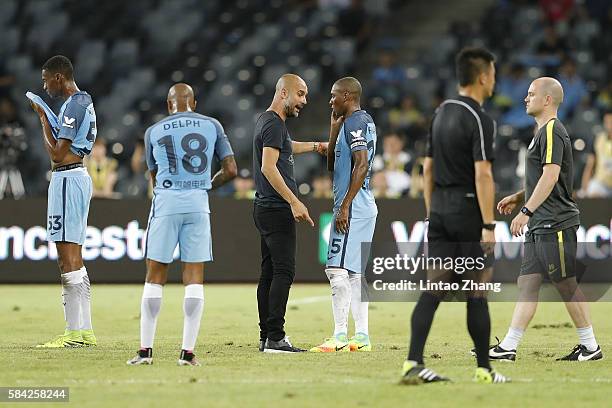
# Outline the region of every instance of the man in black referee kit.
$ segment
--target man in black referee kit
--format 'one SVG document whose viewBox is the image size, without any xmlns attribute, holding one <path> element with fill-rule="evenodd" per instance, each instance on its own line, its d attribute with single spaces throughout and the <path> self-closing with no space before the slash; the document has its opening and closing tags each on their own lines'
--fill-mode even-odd
<svg viewBox="0 0 612 408">
<path fill-rule="evenodd" d="M 533 317 L 537 307 L 538 293 L 544 276 L 549 278 L 558 290 L 577 331 L 579 343 L 569 354 L 556 360 L 583 361 L 603 359 L 602 351 L 596 340 L 591 322 L 588 304 L 576 281 L 577 230 L 580 224 L 578 207 L 572 198 L 573 162 L 571 141 L 564 126 L 557 117 L 557 110 L 563 99 L 563 88 L 555 78 L 541 77 L 532 82 L 525 100 L 527 113 L 535 118 L 538 128 L 537 132 L 528 148 L 525 168 L 526 178 L 525 189 L 501 200 L 497 207 L 500 213 L 510 215 L 516 207 L 523 206 L 512 222 L 511 231 L 514 236 L 522 236 L 524 227 L 528 224 L 528 231 L 525 235 L 524 253 L 518 283 L 520 291 L 508 332 L 500 344 L 490 348 L 491 359 L 514 361 L 516 357 L 516 350 L 525 330 Z"/>
<path fill-rule="evenodd" d="M 261 251 L 262 255 L 261 274 L 257 291 L 260 333 L 260 351 L 272 353 L 289 353 L 307 351 L 293 346 L 285 335 L 284 327 L 286 307 L 290 289 L 295 273 L 296 231 L 295 222 L 304 221 L 314 226 L 307 209 L 297 198 L 297 190 L 293 169 L 294 162 L 293 154 L 316 152 L 323 155 L 327 155 L 327 144 L 316 142 L 296 142 L 291 140 L 285 121 L 289 117 L 298 117 L 299 113 L 307 103 L 306 97 L 308 92 L 306 84 L 298 75 L 285 74 L 277 82 L 274 98 L 270 107 L 257 118 L 253 146 L 253 171 L 256 187 L 256 195 L 254 203 L 254 220 L 261 237 Z"/>
<path fill-rule="evenodd" d="M 492 172 L 493 148 L 497 125 L 483 110 L 481 106 L 487 98 L 491 97 L 495 86 L 494 56 L 483 48 L 465 48 L 456 56 L 456 72 L 459 83 L 459 96 L 454 99 L 447 99 L 437 109 L 432 120 L 428 142 L 428 150 L 424 165 L 425 188 L 424 195 L 429 222 L 428 233 L 428 257 L 476 259 L 480 258 L 481 266 L 485 255 L 483 248 L 490 254 L 495 241 L 494 232 L 494 199 L 495 189 Z M 442 291 L 423 291 L 415 307 L 411 319 L 411 337 L 409 355 L 403 366 L 402 384 L 412 385 L 449 380 L 424 366 L 423 356 L 425 343 L 431 327 L 435 312 L 446 293 Z M 467 324 L 469 333 L 474 343 L 477 356 L 477 367 L 474 380 L 483 383 L 502 383 L 510 380 L 491 369 L 488 353 L 490 330 L 490 318 L 485 291 L 467 291 Z M 468 270 L 461 274 L 451 269 L 431 269 L 427 271 L 427 279 L 432 282 L 448 282 L 468 280 L 484 282 L 490 279 L 490 264 L 486 261 L 485 268 Z"/>
</svg>

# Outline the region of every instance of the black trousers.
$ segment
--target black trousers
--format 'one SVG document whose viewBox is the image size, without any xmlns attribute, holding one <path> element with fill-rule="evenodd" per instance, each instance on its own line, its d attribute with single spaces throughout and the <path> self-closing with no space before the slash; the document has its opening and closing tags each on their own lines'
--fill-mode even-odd
<svg viewBox="0 0 612 408">
<path fill-rule="evenodd" d="M 261 272 L 257 293 L 260 333 L 261 340 L 268 338 L 275 341 L 285 338 L 284 326 L 286 309 L 290 288 L 295 276 L 296 233 L 295 222 L 290 208 L 284 207 L 263 207 L 255 204 L 253 216 L 257 228 L 261 237 L 261 251 L 262 255 Z"/>
</svg>

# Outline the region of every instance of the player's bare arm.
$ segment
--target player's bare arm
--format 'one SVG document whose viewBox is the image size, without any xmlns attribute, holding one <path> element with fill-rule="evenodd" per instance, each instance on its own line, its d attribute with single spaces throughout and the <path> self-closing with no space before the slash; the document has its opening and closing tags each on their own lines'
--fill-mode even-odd
<svg viewBox="0 0 612 408">
<path fill-rule="evenodd" d="M 221 163 L 221 169 L 213 176 L 212 181 L 212 189 L 215 189 L 225 184 L 233 179 L 237 176 L 237 167 L 233 154 L 224 158 Z"/>
<path fill-rule="evenodd" d="M 357 194 L 362 187 L 368 172 L 368 150 L 361 150 L 352 153 L 354 165 L 351 175 L 351 180 L 348 192 L 347 193 L 344 198 L 336 216 L 335 226 L 337 231 L 344 234 L 348 233 L 349 226 L 349 222 L 348 218 L 350 205 Z"/>
<path fill-rule="evenodd" d="M 543 172 L 533 192 L 525 206 L 530 211 L 533 213 L 549 196 L 558 180 L 561 168 L 559 165 L 551 163 L 543 166 Z M 524 226 L 528 224 L 529 218 L 526 214 L 520 213 L 513 219 L 511 226 L 511 232 L 513 236 L 522 236 Z"/>
<path fill-rule="evenodd" d="M 56 141 L 53 135 L 50 125 L 42 108 L 37 104 L 30 102 L 33 109 L 38 115 L 42 126 L 44 146 L 54 166 L 79 162 L 83 159 L 69 151 L 72 141 L 65 139 L 60 139 Z"/>
<path fill-rule="evenodd" d="M 342 127 L 344 120 L 344 116 L 336 116 L 332 110 L 331 116 L 330 133 L 329 140 L 327 148 L 327 165 L 328 171 L 333 171 L 335 162 L 335 148 L 340 130 Z"/>
<path fill-rule="evenodd" d="M 481 160 L 474 163 L 475 169 L 475 180 L 476 192 L 483 222 L 483 224 L 492 224 L 494 221 L 494 210 L 495 188 L 492 169 L 492 163 L 487 160 Z M 487 229 L 483 228 L 482 233 L 482 238 L 483 248 L 487 252 L 492 252 L 495 239 L 494 230 Z"/>
<path fill-rule="evenodd" d="M 524 203 L 525 193 L 524 189 L 505 197 L 497 203 L 497 208 L 498 212 L 502 215 L 509 215 L 514 211 L 516 207 Z"/>
<path fill-rule="evenodd" d="M 293 215 L 297 222 L 304 221 L 308 222 L 312 226 L 314 226 L 314 222 L 310 217 L 306 206 L 302 203 L 299 200 L 286 184 L 276 165 L 280 154 L 278 149 L 270 147 L 263 147 L 262 164 L 261 171 L 264 176 L 276 191 L 280 194 L 282 198 L 290 204 Z"/>
<path fill-rule="evenodd" d="M 424 161 L 423 169 L 424 185 L 423 187 L 424 191 L 424 198 L 426 210 L 427 217 L 431 216 L 430 215 L 430 208 L 431 198 L 433 193 L 434 187 L 434 159 L 431 157 L 426 157 Z"/>
<path fill-rule="evenodd" d="M 312 152 L 316 152 L 326 157 L 327 151 L 327 147 L 328 143 L 326 142 L 311 141 L 307 142 L 302 142 L 292 141 L 292 148 L 293 154 L 299 154 Z"/>
</svg>

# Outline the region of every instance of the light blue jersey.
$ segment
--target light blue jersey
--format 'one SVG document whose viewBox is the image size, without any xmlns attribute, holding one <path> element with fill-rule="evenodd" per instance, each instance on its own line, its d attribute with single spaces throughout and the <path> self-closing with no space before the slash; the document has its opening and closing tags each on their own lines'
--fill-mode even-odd
<svg viewBox="0 0 612 408">
<path fill-rule="evenodd" d="M 47 229 L 47 240 L 54 242 L 70 242 L 82 245 L 85 240 L 90 200 L 92 195 L 92 184 L 90 176 L 82 166 L 73 164 L 66 169 L 57 169 L 53 171 L 48 191 Z M 52 128 L 53 137 L 57 140 L 66 139 L 71 141 L 70 151 L 78 156 L 83 157 L 91 152 L 97 134 L 96 117 L 91 96 L 87 92 L 79 91 L 69 97 L 63 104 L 57 118 L 40 97 L 30 92 L 25 95 L 43 108 Z"/>
<path fill-rule="evenodd" d="M 372 240 L 375 228 L 377 209 L 373 195 L 369 187 L 369 183 L 376 142 L 376 127 L 370 115 L 365 110 L 358 110 L 346 118 L 340 131 L 335 149 L 335 157 L 333 187 L 334 201 L 334 216 L 329 240 L 326 267 L 331 268 L 341 268 L 346 270 L 350 273 L 363 273 L 369 256 L 369 245 Z M 349 228 L 346 234 L 341 233 L 335 229 L 335 217 L 349 189 L 353 167 L 352 152 L 367 150 L 368 154 L 368 172 L 364 183 L 352 202 L 349 212 Z"/>
<path fill-rule="evenodd" d="M 66 139 L 72 141 L 70 148 L 71 152 L 81 157 L 88 155 L 91 151 L 97 135 L 96 116 L 91 96 L 87 92 L 79 91 L 72 95 L 65 101 L 60 110 L 58 117 L 59 130 L 56 139 Z"/>
<path fill-rule="evenodd" d="M 146 159 L 149 170 L 157 171 L 152 208 L 152 216 L 158 216 L 199 212 L 210 213 L 207 192 L 211 187 L 211 164 L 214 156 L 221 160 L 228 156 L 233 155 L 233 151 L 221 125 L 216 119 L 192 112 L 181 112 L 167 117 L 148 128 L 145 134 Z"/>
<path fill-rule="evenodd" d="M 192 112 L 181 112 L 167 117 L 148 128 L 145 134 L 146 159 L 149 170 L 156 171 L 156 181 L 147 232 L 145 258 L 164 263 L 171 263 L 177 243 L 179 247 L 180 259 L 184 262 L 212 262 L 212 240 L 210 228 L 210 212 L 207 191 L 212 187 L 211 172 L 211 165 L 214 155 L 220 161 L 234 153 L 220 123 L 215 119 Z"/>
<path fill-rule="evenodd" d="M 377 208 L 374 197 L 370 189 L 369 182 L 371 175 L 371 169 L 374 156 L 377 137 L 376 132 L 376 127 L 370 115 L 364 110 L 358 110 L 346 118 L 340 131 L 335 149 L 335 158 L 333 184 L 334 206 L 334 212 L 338 211 L 345 196 L 349 189 L 353 167 L 352 152 L 363 150 L 368 150 L 368 172 L 363 185 L 353 200 L 350 211 L 350 218 L 369 218 L 377 216 Z"/>
</svg>

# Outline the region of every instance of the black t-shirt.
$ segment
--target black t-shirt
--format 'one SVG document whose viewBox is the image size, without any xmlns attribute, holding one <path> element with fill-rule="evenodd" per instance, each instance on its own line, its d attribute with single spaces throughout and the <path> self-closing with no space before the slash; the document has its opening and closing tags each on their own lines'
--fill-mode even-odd
<svg viewBox="0 0 612 408">
<path fill-rule="evenodd" d="M 294 177 L 294 160 L 292 152 L 292 141 L 285 123 L 278 114 L 272 111 L 266 111 L 259 115 L 256 122 L 253 144 L 253 172 L 256 188 L 255 203 L 261 206 L 270 207 L 280 207 L 284 206 L 289 207 L 289 205 L 268 181 L 261 171 L 263 148 L 270 147 L 278 149 L 280 154 L 276 165 L 287 186 L 297 195 L 297 186 Z"/>
<path fill-rule="evenodd" d="M 437 108 L 431 123 L 427 146 L 427 156 L 434 158 L 434 181 L 436 188 L 454 188 L 466 192 L 475 192 L 475 173 L 474 162 L 483 160 L 494 161 L 494 141 L 496 134 L 496 125 L 493 119 L 488 116 L 476 101 L 468 97 L 459 96 L 455 99 L 447 99 Z"/>
<path fill-rule="evenodd" d="M 571 141 L 565 127 L 558 119 L 554 118 L 539 129 L 529 146 L 526 161 L 525 203 L 528 201 L 543 173 L 544 165 L 553 163 L 561 166 L 558 180 L 549 196 L 534 212 L 528 223 L 529 231 L 533 233 L 554 233 L 580 224 L 578 207 L 572 198 L 573 184 L 573 162 Z"/>
</svg>

